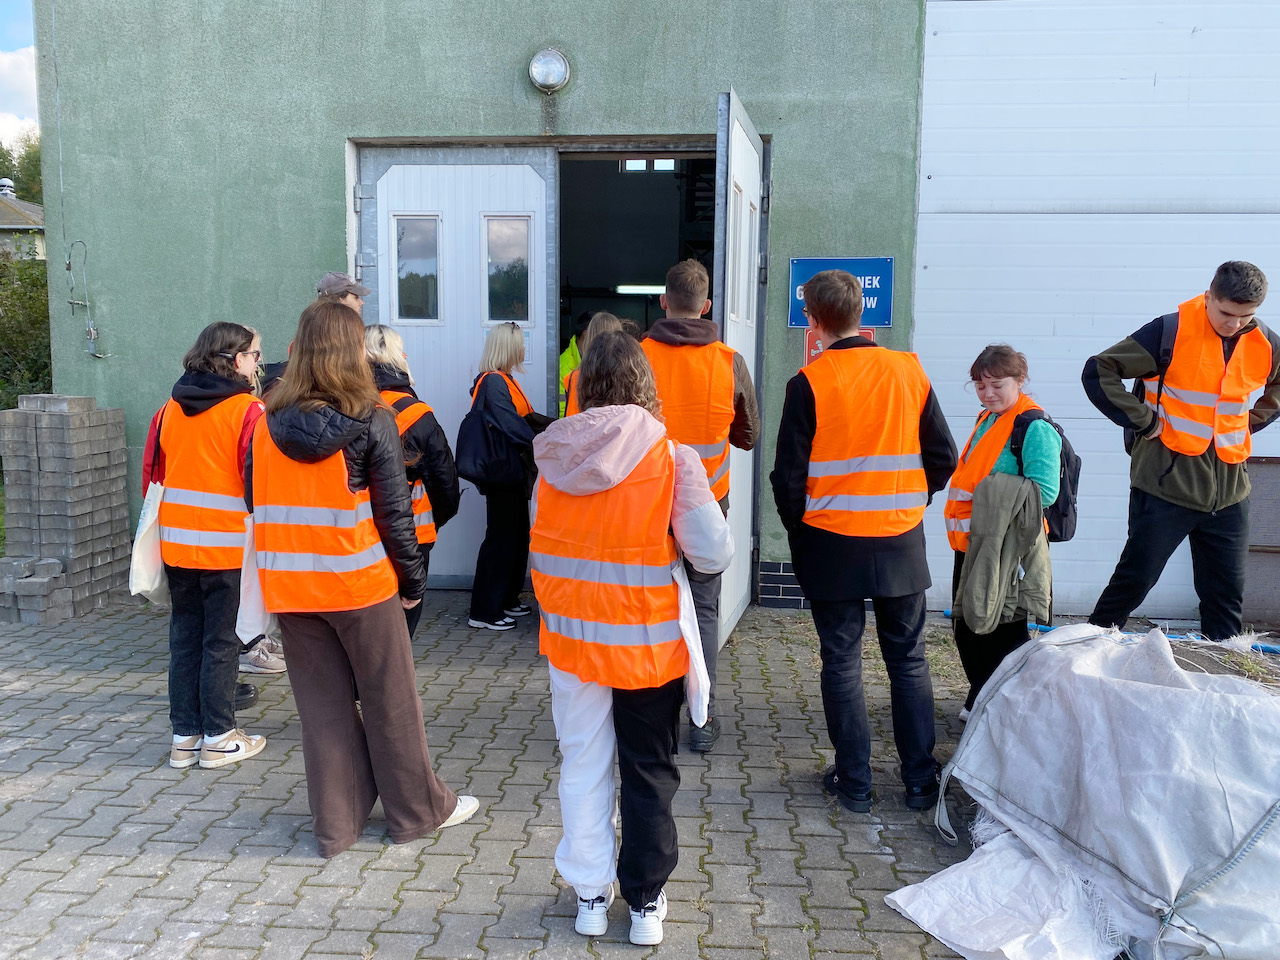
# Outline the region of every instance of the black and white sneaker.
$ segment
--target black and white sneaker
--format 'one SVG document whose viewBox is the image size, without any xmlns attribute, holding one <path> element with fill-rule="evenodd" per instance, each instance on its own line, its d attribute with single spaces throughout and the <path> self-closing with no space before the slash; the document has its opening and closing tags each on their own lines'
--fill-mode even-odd
<svg viewBox="0 0 1280 960">
<path fill-rule="evenodd" d="M 513 629 L 517 624 L 511 617 L 504 617 L 494 622 L 486 621 L 473 618 L 469 618 L 468 623 L 470 627 L 477 628 L 481 628 L 496 631 L 505 631 Z"/>
<path fill-rule="evenodd" d="M 511 607 L 505 608 L 503 612 L 509 617 L 515 618 L 527 616 L 533 613 L 533 609 L 528 605 L 523 603 L 519 603 Z"/>
</svg>

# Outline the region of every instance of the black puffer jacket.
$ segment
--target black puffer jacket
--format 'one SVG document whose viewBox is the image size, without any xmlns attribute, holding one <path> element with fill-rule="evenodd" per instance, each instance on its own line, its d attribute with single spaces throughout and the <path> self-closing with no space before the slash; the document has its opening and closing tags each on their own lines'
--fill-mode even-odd
<svg viewBox="0 0 1280 960">
<path fill-rule="evenodd" d="M 459 511 L 460 491 L 454 456 L 446 436 L 433 413 L 428 411 L 413 423 L 401 438 L 406 460 L 406 469 L 410 482 L 421 478 L 430 502 L 435 524 L 438 531 Z M 373 364 L 373 371 L 376 385 L 380 391 L 397 391 L 417 397 L 407 375 L 386 364 Z"/>
<path fill-rule="evenodd" d="M 344 454 L 351 491 L 369 490 L 374 523 L 397 576 L 401 598 L 420 599 L 425 591 L 425 570 L 417 545 L 402 449 L 393 417 L 381 407 L 363 420 L 351 419 L 329 406 L 307 413 L 293 406 L 264 416 L 272 440 L 288 458 L 303 463 L 316 463 L 341 450 Z M 251 449 L 245 463 L 245 501 L 250 512 L 253 508 L 253 466 Z"/>
</svg>

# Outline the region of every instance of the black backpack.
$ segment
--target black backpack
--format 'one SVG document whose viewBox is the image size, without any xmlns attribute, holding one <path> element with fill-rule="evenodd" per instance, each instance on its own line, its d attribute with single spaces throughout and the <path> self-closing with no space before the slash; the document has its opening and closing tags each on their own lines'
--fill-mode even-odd
<svg viewBox="0 0 1280 960">
<path fill-rule="evenodd" d="M 1049 542 L 1064 542 L 1072 539 L 1076 531 L 1078 512 L 1078 489 L 1082 462 L 1060 426 L 1039 409 L 1024 411 L 1015 418 L 1010 444 L 1012 452 L 1017 462 L 1019 475 L 1025 476 L 1022 457 L 1023 444 L 1028 427 L 1033 420 L 1045 419 L 1057 432 L 1062 440 L 1060 463 L 1059 491 L 1056 501 L 1043 510 L 1048 527 L 1047 538 Z"/>
</svg>

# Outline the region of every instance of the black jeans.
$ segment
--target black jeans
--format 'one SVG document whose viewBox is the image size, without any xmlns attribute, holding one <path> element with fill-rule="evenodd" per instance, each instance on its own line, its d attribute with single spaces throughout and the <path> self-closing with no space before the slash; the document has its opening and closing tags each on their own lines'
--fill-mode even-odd
<svg viewBox="0 0 1280 960">
<path fill-rule="evenodd" d="M 235 728 L 234 697 L 241 645 L 234 629 L 238 612 L 241 570 L 200 570 L 165 565 L 172 601 L 169 644 L 170 648 L 169 690 L 171 724 L 174 735 L 185 736 L 222 734 Z"/>
<path fill-rule="evenodd" d="M 689 582 L 708 676 L 710 696 L 708 706 L 708 719 L 715 716 L 715 697 L 717 681 L 717 667 L 719 643 L 718 628 L 722 574 L 705 574 L 695 570 L 686 559 L 684 563 Z"/>
<path fill-rule="evenodd" d="M 421 618 L 425 604 L 425 594 L 423 600 L 412 608 L 404 611 L 409 635 L 411 640 L 416 630 Z M 434 543 L 419 544 L 418 549 L 424 565 L 424 577 L 429 567 L 429 561 L 430 553 Z"/>
<path fill-rule="evenodd" d="M 1088 621 L 1096 625 L 1123 628 L 1133 610 L 1141 603 L 1158 580 L 1170 556 L 1185 538 L 1190 538 L 1194 586 L 1198 596 L 1202 632 L 1211 640 L 1224 640 L 1240 633 L 1249 527 L 1249 499 L 1214 512 L 1202 512 L 1179 506 L 1137 489 L 1130 490 L 1128 538 L 1110 581 L 1100 597 Z"/>
<path fill-rule="evenodd" d="M 924 641 L 925 599 L 923 592 L 900 597 L 872 598 L 880 646 L 889 676 L 894 739 L 901 762 L 901 778 L 907 787 L 921 786 L 933 782 L 935 767 L 933 752 L 935 741 L 933 692 Z M 836 774 L 856 793 L 871 789 L 870 745 L 871 738 L 862 679 L 862 638 L 865 627 L 864 600 L 846 601 L 811 601 L 814 622 L 820 639 L 822 695 L 829 736 L 836 751 Z"/>
<path fill-rule="evenodd" d="M 680 708 L 684 698 L 684 678 L 679 678 L 660 687 L 634 690 L 613 689 L 613 717 L 621 782 L 620 801 L 622 836 L 616 871 L 622 896 L 632 908 L 637 910 L 654 901 L 676 867 L 678 859 L 677 829 L 670 807 L 681 780 L 674 758 L 678 744 Z"/>
<path fill-rule="evenodd" d="M 528 559 L 530 534 L 529 519 L 529 502 L 524 486 L 489 488 L 486 497 L 487 526 L 484 539 L 479 549 L 473 586 L 470 613 L 470 618 L 487 622 L 496 622 L 504 617 L 503 610 L 517 604 L 523 587 Z"/>
<path fill-rule="evenodd" d="M 970 685 L 965 704 L 965 709 L 972 709 L 977 695 L 1007 655 L 1030 640 L 1026 617 L 1001 624 L 988 634 L 977 634 L 966 625 L 963 618 L 958 617 L 953 620 L 954 638 L 963 669 Z M 956 550 L 953 570 L 952 593 L 954 605 L 962 565 L 965 554 Z"/>
</svg>

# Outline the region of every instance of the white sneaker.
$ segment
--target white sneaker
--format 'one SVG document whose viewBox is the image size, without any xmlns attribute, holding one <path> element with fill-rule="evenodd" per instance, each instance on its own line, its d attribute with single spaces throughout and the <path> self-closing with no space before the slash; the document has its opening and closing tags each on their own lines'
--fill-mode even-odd
<svg viewBox="0 0 1280 960">
<path fill-rule="evenodd" d="M 575 922 L 575 932 L 585 936 L 601 936 L 606 932 L 608 924 L 607 911 L 616 898 L 611 884 L 605 895 L 590 899 L 578 898 L 577 916 Z"/>
<path fill-rule="evenodd" d="M 285 672 L 287 668 L 285 660 L 279 655 L 269 651 L 265 639 L 259 641 L 250 649 L 246 652 L 242 652 L 239 657 L 239 672 L 251 674 L 276 674 Z"/>
<path fill-rule="evenodd" d="M 179 769 L 185 769 L 198 763 L 203 742 L 203 736 L 196 735 L 172 742 L 169 766 Z"/>
<path fill-rule="evenodd" d="M 263 646 L 269 653 L 283 658 L 284 653 L 282 639 L 276 636 L 266 635 L 260 642 L 260 646 Z"/>
<path fill-rule="evenodd" d="M 667 903 L 665 891 L 661 891 L 656 900 L 648 904 L 640 910 L 629 909 L 631 920 L 631 925 L 629 937 L 631 943 L 639 945 L 656 945 L 663 941 L 663 929 L 662 924 L 667 914 Z"/>
<path fill-rule="evenodd" d="M 437 828 L 441 829 L 466 822 L 478 811 L 479 805 L 478 799 L 472 796 L 459 795 L 454 812 Z"/>
<path fill-rule="evenodd" d="M 207 737 L 203 740 L 199 755 L 199 764 L 201 768 L 208 769 L 216 768 L 255 756 L 265 748 L 266 736 L 249 735 L 242 729 L 234 729 L 229 735 L 213 740 Z"/>
</svg>

